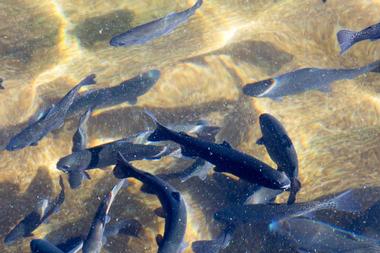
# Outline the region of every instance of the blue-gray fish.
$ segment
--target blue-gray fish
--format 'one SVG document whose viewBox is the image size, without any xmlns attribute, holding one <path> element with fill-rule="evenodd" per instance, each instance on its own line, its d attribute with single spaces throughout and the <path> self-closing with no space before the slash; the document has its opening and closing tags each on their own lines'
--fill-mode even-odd
<svg viewBox="0 0 380 253">
<path fill-rule="evenodd" d="M 292 218 L 292 219 L 281 221 L 276 221 L 269 224 L 269 229 L 271 232 L 278 233 L 285 236 L 289 236 L 293 241 L 301 252 L 312 252 L 335 253 L 345 253 L 349 252 L 356 253 L 375 253 L 380 252 L 380 241 L 364 236 L 353 233 L 353 232 L 344 230 L 329 224 L 305 218 Z"/>
<path fill-rule="evenodd" d="M 36 121 L 32 122 L 24 129 L 19 133 L 13 137 L 11 139 L 6 148 L 9 151 L 13 151 L 21 149 L 25 147 L 30 146 L 37 145 L 38 142 L 51 131 L 58 129 L 63 126 L 68 111 L 78 93 L 79 89 L 83 86 L 95 84 L 95 77 L 97 77 L 93 74 L 88 76 L 66 94 L 57 104 L 53 105 L 47 110 L 39 115 Z"/>
<path fill-rule="evenodd" d="M 235 224 L 235 225 L 248 223 L 253 224 L 261 223 L 265 224 L 269 224 L 273 221 L 288 219 L 294 217 L 303 216 L 319 210 L 328 209 L 337 210 L 354 213 L 359 211 L 362 208 L 359 201 L 355 201 L 355 197 L 350 189 L 337 196 L 325 200 L 300 203 L 295 203 L 291 205 L 283 204 L 260 204 L 237 206 L 237 205 L 220 210 L 214 214 L 214 218 L 218 221 L 229 224 Z"/>
<path fill-rule="evenodd" d="M 192 249 L 194 253 L 218 253 L 227 248 L 231 242 L 233 233 L 235 229 L 234 226 L 227 226 L 227 227 L 217 238 L 212 240 L 208 240 L 196 241 L 192 243 Z"/>
<path fill-rule="evenodd" d="M 46 240 L 42 239 L 33 239 L 30 244 L 31 252 L 34 253 L 75 253 L 80 251 L 83 246 L 83 241 L 81 241 L 73 248 L 68 251 L 64 251 L 62 250 L 58 247 Z"/>
<path fill-rule="evenodd" d="M 266 97 L 277 100 L 283 97 L 302 93 L 311 90 L 318 90 L 322 92 L 331 92 L 331 84 L 336 81 L 343 80 L 354 79 L 363 74 L 370 72 L 374 72 L 378 73 L 380 70 L 380 61 L 377 61 L 362 67 L 347 69 L 331 69 L 309 68 L 304 68 L 280 75 L 276 77 L 248 84 L 243 87 L 243 93 L 249 96 L 256 97 Z"/>
<path fill-rule="evenodd" d="M 380 23 L 376 23 L 378 24 L 372 25 L 358 32 L 345 29 L 344 30 L 340 30 L 337 34 L 337 38 L 340 48 L 341 49 L 340 54 L 344 53 L 355 44 L 361 41 L 365 40 L 369 40 L 374 41 L 380 39 Z"/>
<path fill-rule="evenodd" d="M 13 228 L 5 237 L 4 242 L 7 246 L 18 240 L 24 237 L 28 237 L 33 236 L 33 231 L 39 227 L 42 224 L 48 220 L 51 215 L 59 211 L 60 207 L 64 201 L 65 197 L 63 180 L 61 176 L 59 182 L 61 189 L 61 191 L 54 201 L 49 204 L 49 202 L 47 199 L 43 199 L 39 204 L 37 209 L 34 210 L 30 213 Z"/>
<path fill-rule="evenodd" d="M 163 236 L 159 235 L 156 237 L 159 249 L 158 248 L 158 253 L 179 253 L 183 251 L 185 246 L 183 241 L 186 230 L 187 218 L 186 205 L 180 193 L 165 181 L 147 172 L 142 171 L 129 164 L 127 160 L 126 161 L 120 153 L 120 159 L 114 169 L 114 175 L 118 178 L 128 178 L 132 177 L 142 182 L 144 191 L 152 194 L 156 194 L 162 206 L 162 210 L 156 213 L 165 218 L 165 230 Z"/>
<path fill-rule="evenodd" d="M 150 22 L 145 24 L 140 25 L 124 33 L 114 36 L 110 41 L 110 45 L 116 47 L 127 47 L 133 45 L 141 45 L 170 33 L 174 30 L 179 26 L 187 21 L 194 14 L 197 9 L 201 7 L 203 0 L 197 0 L 197 2 L 190 8 L 181 12 L 177 12 L 171 13 L 164 17 Z"/>
<path fill-rule="evenodd" d="M 155 83 L 159 80 L 160 76 L 160 70 L 150 70 L 123 82 L 116 86 L 101 89 L 91 90 L 77 96 L 67 113 L 68 117 L 74 116 L 83 113 L 87 108 L 100 109 L 117 105 L 123 103 L 127 102 L 132 105 L 136 104 L 138 97 L 143 95 L 151 89 Z"/>
<path fill-rule="evenodd" d="M 5 87 L 3 85 L 3 80 L 4 82 L 3 78 L 0 78 L 0 89 L 5 89 Z"/>
<path fill-rule="evenodd" d="M 117 184 L 113 188 L 103 199 L 98 208 L 94 218 L 91 225 L 89 232 L 86 239 L 84 241 L 82 249 L 83 253 L 100 253 L 103 245 L 103 238 L 106 225 L 110 219 L 108 215 L 111 206 L 117 194 L 122 187 L 126 185 L 127 181 L 123 179 Z"/>
</svg>

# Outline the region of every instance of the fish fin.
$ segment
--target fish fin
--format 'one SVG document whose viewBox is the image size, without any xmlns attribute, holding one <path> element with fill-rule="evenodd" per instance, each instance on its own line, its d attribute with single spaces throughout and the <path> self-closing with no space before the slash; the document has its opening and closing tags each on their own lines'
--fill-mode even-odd
<svg viewBox="0 0 380 253">
<path fill-rule="evenodd" d="M 178 149 L 174 151 L 167 155 L 174 158 L 176 158 L 186 160 L 193 160 L 193 158 L 191 157 L 184 156 L 182 153 L 181 148 Z"/>
<path fill-rule="evenodd" d="M 37 146 L 38 144 L 38 142 L 34 142 L 29 145 L 31 146 Z"/>
<path fill-rule="evenodd" d="M 157 208 L 154 210 L 154 213 L 158 216 L 162 218 L 166 218 L 166 214 L 163 208 L 161 207 Z"/>
<path fill-rule="evenodd" d="M 163 236 L 161 234 L 157 234 L 155 240 L 156 238 L 156 242 L 159 247 L 162 245 L 163 240 Z"/>
<path fill-rule="evenodd" d="M 149 116 L 154 122 L 156 124 L 156 128 L 153 133 L 148 136 L 147 140 L 149 141 L 153 141 L 153 142 L 169 140 L 170 135 L 170 130 L 168 129 L 160 123 L 159 122 L 154 115 L 150 111 L 146 110 L 145 109 L 145 114 Z"/>
<path fill-rule="evenodd" d="M 133 97 L 127 100 L 130 105 L 136 105 L 137 101 L 137 97 Z"/>
<path fill-rule="evenodd" d="M 171 194 L 174 199 L 179 202 L 181 199 L 180 193 L 178 192 L 172 192 Z"/>
<path fill-rule="evenodd" d="M 347 30 L 342 30 L 337 33 L 337 39 L 341 50 L 340 53 L 341 55 L 345 53 L 355 42 L 356 35 L 357 33 L 353 31 Z"/>
<path fill-rule="evenodd" d="M 87 171 L 83 171 L 83 175 L 85 176 L 87 180 L 91 180 L 91 177 Z"/>
<path fill-rule="evenodd" d="M 226 141 L 223 141 L 221 145 L 227 148 L 233 149 L 232 148 L 231 144 Z"/>
<path fill-rule="evenodd" d="M 216 136 L 219 132 L 220 131 L 220 127 L 214 126 L 210 126 L 204 125 L 206 126 L 202 126 L 201 128 L 196 134 L 197 137 L 203 140 L 214 142 L 215 142 Z"/>
<path fill-rule="evenodd" d="M 287 203 L 289 205 L 295 203 L 296 199 L 296 196 L 299 191 L 300 190 L 302 186 L 300 181 L 296 178 L 293 178 L 291 184 L 290 192 Z"/>
<path fill-rule="evenodd" d="M 38 203 L 37 213 L 40 215 L 40 218 L 44 217 L 48 209 L 49 204 L 49 200 L 45 198 L 43 199 L 41 199 Z"/>
<path fill-rule="evenodd" d="M 87 140 L 87 122 L 92 113 L 92 109 L 91 107 L 80 117 L 79 124 L 77 131 L 74 133 L 72 141 L 73 141 L 72 153 L 73 152 L 77 152 L 85 149 L 86 148 Z"/>
<path fill-rule="evenodd" d="M 359 201 L 357 196 L 354 195 L 352 190 L 347 190 L 330 200 L 330 202 L 331 202 L 335 205 L 334 208 L 341 211 L 355 213 L 361 210 L 363 207 Z"/>
<path fill-rule="evenodd" d="M 33 124 L 36 123 L 36 122 L 41 120 L 46 117 L 46 116 L 49 112 L 51 108 L 52 107 L 45 108 L 47 107 L 41 107 L 43 108 L 39 109 L 37 113 L 29 120 L 29 124 Z"/>
<path fill-rule="evenodd" d="M 81 186 L 82 182 L 83 179 L 85 174 L 80 170 L 73 170 L 68 172 L 68 181 L 71 189 L 77 189 Z"/>
<path fill-rule="evenodd" d="M 115 177 L 120 179 L 132 177 L 136 169 L 127 161 L 121 153 L 122 152 L 118 152 L 118 156 L 116 165 L 114 168 L 113 173 Z"/>
<path fill-rule="evenodd" d="M 141 192 L 149 194 L 155 194 L 156 190 L 155 192 L 154 188 L 147 184 L 143 184 L 141 188 L 140 189 Z"/>
<path fill-rule="evenodd" d="M 196 9 L 200 8 L 203 3 L 203 0 L 197 0 L 197 1 L 193 7 L 192 8 L 192 9 Z"/>
<path fill-rule="evenodd" d="M 81 81 L 78 85 L 80 86 L 84 86 L 96 84 L 96 79 L 95 81 L 96 76 L 95 74 L 91 74 L 89 75 Z"/>
<path fill-rule="evenodd" d="M 108 215 L 106 215 L 105 218 L 105 223 L 107 224 L 111 221 L 111 217 Z"/>
<path fill-rule="evenodd" d="M 184 156 L 189 157 L 193 157 L 197 156 L 197 152 L 193 151 L 193 150 L 184 146 L 181 146 L 181 154 Z"/>
<path fill-rule="evenodd" d="M 380 60 L 376 61 L 370 64 L 371 68 L 370 72 L 375 73 L 380 73 L 380 61 L 378 61 Z"/>
<path fill-rule="evenodd" d="M 262 137 L 260 137 L 256 142 L 257 145 L 264 145 L 265 141 L 264 143 L 264 138 Z"/>
</svg>

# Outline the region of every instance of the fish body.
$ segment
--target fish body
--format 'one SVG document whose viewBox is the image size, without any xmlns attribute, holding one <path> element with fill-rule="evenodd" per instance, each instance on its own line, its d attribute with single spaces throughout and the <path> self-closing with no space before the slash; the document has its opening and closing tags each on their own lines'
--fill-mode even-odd
<svg viewBox="0 0 380 253">
<path fill-rule="evenodd" d="M 140 25 L 124 33 L 114 36 L 110 41 L 110 45 L 114 47 L 126 47 L 134 45 L 141 45 L 158 38 L 166 35 L 170 33 L 174 30 L 179 26 L 187 21 L 203 3 L 203 0 L 197 0 L 197 2 L 190 8 L 181 12 L 177 12 L 171 13 L 164 17 L 150 22 L 145 24 Z"/>
<path fill-rule="evenodd" d="M 66 253 L 48 241 L 47 240 L 37 239 L 33 239 L 30 244 L 31 252 L 34 253 Z"/>
<path fill-rule="evenodd" d="M 47 111 L 40 115 L 38 119 L 30 124 L 19 133 L 12 137 L 6 148 L 9 151 L 13 151 L 21 149 L 28 146 L 35 145 L 45 136 L 50 132 L 59 128 L 63 125 L 68 111 L 78 93 L 79 89 L 83 86 L 95 84 L 95 75 L 89 75 L 84 79 L 77 85 L 66 94 L 58 103 L 50 107 Z"/>
<path fill-rule="evenodd" d="M 91 225 L 89 232 L 86 239 L 84 241 L 82 249 L 83 253 L 100 253 L 103 245 L 103 237 L 106 225 L 109 221 L 109 217 L 108 214 L 111 206 L 116 196 L 120 189 L 124 186 L 126 182 L 125 180 L 121 180 L 103 199 L 98 208 L 94 218 Z"/>
<path fill-rule="evenodd" d="M 180 193 L 170 185 L 160 178 L 131 166 L 121 155 L 120 159 L 114 170 L 114 175 L 118 178 L 127 178 L 132 177 L 142 182 L 145 189 L 148 189 L 148 192 L 156 195 L 161 203 L 165 218 L 165 229 L 164 234 L 158 245 L 159 246 L 158 253 L 181 253 L 185 245 L 183 241 L 187 223 L 187 215 L 185 203 Z"/>
<path fill-rule="evenodd" d="M 192 249 L 194 253 L 218 253 L 227 248 L 232 240 L 232 236 L 234 231 L 234 227 L 232 226 L 228 226 L 218 237 L 212 240 L 208 240 L 196 241 L 192 243 Z"/>
<path fill-rule="evenodd" d="M 65 191 L 62 177 L 61 176 L 59 182 L 61 187 L 61 191 L 54 201 L 49 204 L 48 200 L 44 199 L 40 204 L 38 208 L 30 213 L 13 228 L 5 237 L 4 242 L 7 246 L 22 238 L 23 237 L 28 237 L 33 235 L 33 231 L 38 228 L 38 227 L 49 219 L 51 215 L 57 212 L 64 201 L 65 197 Z"/>
<path fill-rule="evenodd" d="M 269 230 L 272 232 L 281 234 L 292 238 L 299 249 L 303 252 L 343 253 L 349 252 L 364 253 L 371 253 L 380 252 L 380 241 L 360 235 L 354 233 L 350 231 L 344 230 L 326 223 L 299 217 L 301 218 L 294 218 L 284 221 L 280 221 L 272 222 L 269 226 Z"/>
<path fill-rule="evenodd" d="M 295 203 L 291 205 L 283 204 L 259 204 L 239 206 L 234 206 L 220 210 L 213 215 L 215 219 L 221 222 L 231 224 L 243 224 L 247 223 L 252 224 L 260 223 L 269 224 L 274 221 L 277 221 L 287 219 L 294 217 L 303 216 L 316 211 L 326 209 L 331 209 L 355 213 L 361 208 L 358 202 L 353 201 L 354 197 L 351 190 L 349 190 L 335 197 L 321 201 L 315 201 L 300 203 Z"/>
<path fill-rule="evenodd" d="M 296 199 L 296 195 L 300 189 L 301 185 L 298 179 L 298 159 L 296 151 L 293 144 L 286 131 L 282 124 L 276 118 L 269 114 L 265 113 L 261 114 L 259 118 L 262 136 L 256 143 L 260 145 L 264 145 L 268 153 L 271 158 L 277 165 L 277 170 L 284 171 L 290 180 L 291 181 L 290 194 L 288 202 L 290 204 L 294 203 Z"/>
<path fill-rule="evenodd" d="M 136 104 L 138 97 L 143 95 L 151 89 L 155 83 L 159 80 L 160 76 L 160 70 L 151 70 L 136 76 L 129 80 L 127 80 L 116 86 L 107 88 L 92 90 L 85 92 L 82 94 L 78 95 L 70 107 L 68 113 L 68 118 L 84 112 L 87 108 L 100 109 L 117 105 L 123 103 L 127 102 L 133 105 Z"/>
<path fill-rule="evenodd" d="M 358 32 L 345 29 L 344 30 L 340 30 L 337 34 L 337 39 L 341 50 L 339 54 L 343 54 L 356 43 L 366 40 L 369 40 L 374 41 L 380 39 L 380 23 L 379 23 L 372 25 Z"/>
<path fill-rule="evenodd" d="M 175 132 L 163 126 L 151 115 L 155 121 L 157 128 L 148 138 L 149 141 L 158 141 L 169 140 L 181 145 L 182 153 L 184 156 L 195 157 L 199 157 L 216 166 L 215 171 L 218 172 L 225 172 L 233 174 L 249 182 L 262 185 L 263 186 L 274 189 L 282 189 L 284 190 L 290 187 L 290 182 L 287 176 L 282 172 L 273 169 L 268 165 L 261 161 L 247 154 L 241 152 L 231 147 L 231 145 L 226 142 L 218 144 L 193 137 L 181 132 Z"/>
<path fill-rule="evenodd" d="M 267 97 L 273 99 L 280 99 L 283 97 L 299 94 L 311 90 L 318 90 L 324 92 L 331 92 L 331 83 L 340 80 L 354 79 L 360 75 L 370 72 L 379 72 L 380 61 L 377 61 L 362 67 L 349 69 L 331 69 L 309 68 L 304 68 L 283 74 L 276 77 L 248 84 L 243 87 L 243 93 L 249 96 L 258 97 Z"/>
</svg>

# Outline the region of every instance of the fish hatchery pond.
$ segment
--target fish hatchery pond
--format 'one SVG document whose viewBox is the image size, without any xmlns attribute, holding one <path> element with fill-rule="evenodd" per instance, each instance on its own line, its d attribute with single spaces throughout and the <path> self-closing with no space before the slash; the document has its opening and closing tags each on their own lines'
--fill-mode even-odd
<svg viewBox="0 0 380 253">
<path fill-rule="evenodd" d="M 380 61 L 380 25 L 380 0 L 99 0 L 0 0 L 0 253 L 40 252 L 225 253 L 318 252 L 380 252 Z"/>
</svg>

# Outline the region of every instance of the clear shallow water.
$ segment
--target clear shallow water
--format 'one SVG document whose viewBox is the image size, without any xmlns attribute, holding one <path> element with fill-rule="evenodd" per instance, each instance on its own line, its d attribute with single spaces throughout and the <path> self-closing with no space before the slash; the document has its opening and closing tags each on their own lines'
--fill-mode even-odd
<svg viewBox="0 0 380 253">
<path fill-rule="evenodd" d="M 142 72 L 155 68 L 161 70 L 161 78 L 151 90 L 139 99 L 136 106 L 125 105 L 96 112 L 89 122 L 90 147 L 137 132 L 153 124 L 142 112 L 142 108 L 150 108 L 164 123 L 183 122 L 205 118 L 223 128 L 218 138 L 273 165 L 263 147 L 257 146 L 254 141 L 261 136 L 258 124 L 258 115 L 263 112 L 270 112 L 284 124 L 296 148 L 300 162 L 300 177 L 303 185 L 298 201 L 308 200 L 354 187 L 379 186 L 379 161 L 378 142 L 379 134 L 379 75 L 368 74 L 354 80 L 335 82 L 331 95 L 314 91 L 276 101 L 244 97 L 239 88 L 247 82 L 263 79 L 301 67 L 357 67 L 379 59 L 379 43 L 364 42 L 355 46 L 344 56 L 340 56 L 335 34 L 342 27 L 359 29 L 378 22 L 379 1 L 328 1 L 324 4 L 320 1 L 207 1 L 188 22 L 169 35 L 142 46 L 126 48 L 112 48 L 107 45 L 111 36 L 129 28 L 190 6 L 194 1 L 72 1 L 68 0 L 14 1 L 3 0 L 0 4 L 0 54 L 2 66 L 0 70 L 6 89 L 0 92 L 1 146 L 5 145 L 11 136 L 20 130 L 39 107 L 57 100 L 85 75 L 96 73 L 99 87 L 113 86 Z M 34 208 L 38 197 L 55 196 L 59 191 L 58 179 L 59 173 L 55 168 L 57 160 L 70 152 L 72 136 L 78 123 L 70 119 L 63 128 L 45 137 L 38 146 L 11 153 L 2 150 L 0 168 L 0 230 L 2 238 L 17 221 Z M 51 241 L 58 242 L 61 238 L 86 233 L 101 196 L 116 182 L 108 170 L 91 171 L 92 180 L 76 191 L 68 191 L 61 211 L 35 232 L 37 237 L 47 236 Z M 105 249 L 111 252 L 156 252 L 155 234 L 163 229 L 163 220 L 156 218 L 152 211 L 159 205 L 155 198 L 141 194 L 136 186 L 119 195 L 111 211 L 111 217 L 137 218 L 145 225 L 145 236 L 151 241 L 120 238 Z M 186 242 L 209 238 L 218 227 L 211 217 L 224 197 L 225 189 L 216 186 L 211 178 L 205 182 L 194 180 L 177 186 L 184 194 L 190 210 Z M 136 162 L 139 167 L 155 173 L 180 169 L 170 157 L 162 161 Z M 257 243 L 248 243 L 235 242 L 225 252 L 259 252 Z M 0 252 L 28 252 L 28 239 L 7 248 L 0 244 Z M 252 238 L 258 238 L 257 233 L 252 233 Z"/>
</svg>

